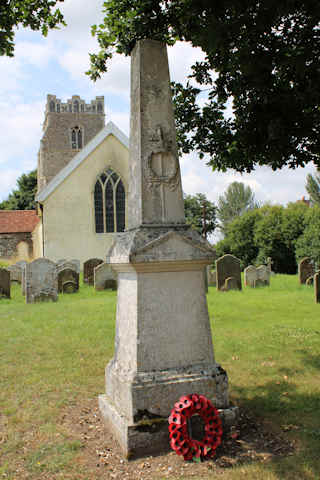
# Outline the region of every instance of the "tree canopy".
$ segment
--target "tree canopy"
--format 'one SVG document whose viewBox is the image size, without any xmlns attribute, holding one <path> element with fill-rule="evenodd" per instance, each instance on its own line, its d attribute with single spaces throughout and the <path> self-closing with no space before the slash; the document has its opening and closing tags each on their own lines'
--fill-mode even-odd
<svg viewBox="0 0 320 480">
<path fill-rule="evenodd" d="M 290 203 L 287 207 L 276 205 L 268 205 L 248 211 L 233 220 L 228 226 L 224 239 L 217 243 L 215 247 L 218 257 L 228 253 L 240 258 L 242 269 L 251 264 L 259 265 L 267 262 L 268 257 L 272 258 L 274 271 L 280 273 L 294 274 L 297 270 L 297 263 L 303 256 L 309 256 L 319 263 L 320 259 L 319 243 L 320 239 L 319 207 L 310 208 L 303 202 Z"/>
<path fill-rule="evenodd" d="M 258 204 L 255 199 L 255 196 L 250 186 L 246 186 L 241 182 L 232 182 L 223 195 L 219 196 L 217 215 L 220 222 L 219 228 L 225 233 L 230 222 L 244 214 L 247 211 L 258 207 Z"/>
<path fill-rule="evenodd" d="M 163 41 L 170 45 L 179 40 L 191 42 L 193 46 L 202 48 L 206 55 L 205 61 L 195 63 L 191 77 L 199 83 L 199 89 L 189 84 L 174 86 L 180 152 L 198 151 L 201 158 L 207 153 L 210 157 L 210 165 L 215 169 L 223 170 L 233 168 L 241 172 L 251 172 L 256 165 L 269 165 L 275 170 L 287 165 L 292 168 L 302 166 L 311 161 L 320 166 L 320 91 L 318 87 L 320 79 L 320 2 L 316 0 L 106 0 L 103 7 L 104 21 L 98 26 L 93 26 L 92 31 L 97 37 L 101 50 L 96 54 L 91 54 L 91 67 L 88 73 L 92 79 L 97 79 L 106 69 L 114 51 L 128 55 L 138 39 L 151 38 Z M 196 100 L 201 89 L 208 89 L 208 99 L 204 107 L 200 108 Z M 233 105 L 233 117 L 227 119 L 224 115 L 228 99 Z"/>
<path fill-rule="evenodd" d="M 37 170 L 34 170 L 27 174 L 23 173 L 17 180 L 17 189 L 13 190 L 9 195 L 7 199 L 0 203 L 0 210 L 26 210 L 35 209 L 35 197 L 37 189 Z"/>
<path fill-rule="evenodd" d="M 310 174 L 307 175 L 306 189 L 310 196 L 311 204 L 320 206 L 320 175 L 316 175 L 314 176 Z"/>
<path fill-rule="evenodd" d="M 65 25 L 61 12 L 55 8 L 58 2 L 62 2 L 65 0 L 2 0 L 0 3 L 0 55 L 14 56 L 14 43 L 15 29 L 20 26 L 31 28 L 33 30 L 41 30 L 42 35 L 46 36 L 49 29 L 55 28 L 60 24 Z"/>
<path fill-rule="evenodd" d="M 209 201 L 204 194 L 199 193 L 195 195 L 185 195 L 184 200 L 184 204 L 186 220 L 186 223 L 192 226 L 196 230 L 204 237 L 207 238 L 207 236 L 213 233 L 217 225 L 216 218 L 216 207 L 213 202 Z"/>
</svg>

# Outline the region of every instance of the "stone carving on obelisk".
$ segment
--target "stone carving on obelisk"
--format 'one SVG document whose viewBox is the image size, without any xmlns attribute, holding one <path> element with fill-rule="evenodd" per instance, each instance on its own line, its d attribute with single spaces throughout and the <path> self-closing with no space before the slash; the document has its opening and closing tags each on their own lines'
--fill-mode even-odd
<svg viewBox="0 0 320 480">
<path fill-rule="evenodd" d="M 106 367 L 106 393 L 99 397 L 99 404 L 105 422 L 117 438 L 126 456 L 137 456 L 161 451 L 169 447 L 167 418 L 176 401 L 184 394 L 197 393 L 205 395 L 230 418 L 234 416 L 235 410 L 229 408 L 227 373 L 215 362 L 207 305 L 203 270 L 215 259 L 215 253 L 206 241 L 185 224 L 184 207 L 174 121 L 166 46 L 159 41 L 143 40 L 137 43 L 131 55 L 131 94 L 130 179 L 128 201 L 128 230 L 118 235 L 115 243 L 108 253 L 107 261 L 118 274 L 118 289 L 115 348 L 113 358 Z"/>
</svg>

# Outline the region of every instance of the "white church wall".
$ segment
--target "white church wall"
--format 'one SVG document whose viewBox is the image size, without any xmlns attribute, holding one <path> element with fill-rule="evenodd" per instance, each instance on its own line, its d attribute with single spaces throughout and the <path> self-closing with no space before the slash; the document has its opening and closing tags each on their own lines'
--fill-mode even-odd
<svg viewBox="0 0 320 480">
<path fill-rule="evenodd" d="M 129 166 L 128 162 L 129 156 L 128 150 L 114 135 L 109 135 L 49 196 L 43 203 L 43 224 L 44 246 L 44 256 L 54 261 L 60 258 L 76 258 L 83 262 L 89 258 L 94 257 L 105 259 L 108 249 L 111 245 L 115 234 L 111 233 L 95 233 L 94 201 L 94 189 L 97 178 L 105 168 L 110 167 L 121 176 L 124 186 L 127 200 L 128 190 Z M 126 223 L 127 221 L 127 201 L 126 202 Z"/>
</svg>

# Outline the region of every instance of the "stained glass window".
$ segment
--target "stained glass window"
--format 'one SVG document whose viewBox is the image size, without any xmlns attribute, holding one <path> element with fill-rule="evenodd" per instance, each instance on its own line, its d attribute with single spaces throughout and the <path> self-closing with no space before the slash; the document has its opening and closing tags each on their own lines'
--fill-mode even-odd
<svg viewBox="0 0 320 480">
<path fill-rule="evenodd" d="M 108 168 L 98 177 L 95 186 L 94 195 L 95 217 L 96 233 L 120 232 L 125 230 L 125 190 L 121 178 L 112 169 Z"/>
</svg>

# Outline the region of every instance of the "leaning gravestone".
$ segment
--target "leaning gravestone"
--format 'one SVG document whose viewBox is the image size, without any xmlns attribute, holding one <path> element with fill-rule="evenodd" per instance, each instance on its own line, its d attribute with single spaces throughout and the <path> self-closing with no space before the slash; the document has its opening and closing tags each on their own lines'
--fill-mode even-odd
<svg viewBox="0 0 320 480">
<path fill-rule="evenodd" d="M 315 301 L 316 303 L 320 303 L 320 272 L 317 272 L 314 276 L 314 283 Z"/>
<path fill-rule="evenodd" d="M 223 289 L 224 291 L 233 290 L 238 290 L 238 282 L 236 278 L 234 277 L 228 277 L 225 281 L 225 283 Z"/>
<path fill-rule="evenodd" d="M 247 286 L 254 288 L 256 286 L 256 282 L 258 278 L 257 270 L 255 266 L 251 265 L 250 265 L 244 269 L 244 285 Z"/>
<path fill-rule="evenodd" d="M 218 259 L 216 262 L 216 267 L 217 289 L 223 291 L 226 286 L 225 282 L 227 278 L 232 277 L 235 279 L 237 285 L 237 289 L 241 290 L 242 287 L 241 282 L 241 277 L 240 260 L 234 256 L 229 254 L 226 254 Z"/>
<path fill-rule="evenodd" d="M 76 270 L 69 268 L 64 268 L 57 273 L 58 279 L 58 292 L 61 293 L 74 293 L 78 291 L 79 289 L 79 274 Z"/>
<path fill-rule="evenodd" d="M 229 406 L 227 373 L 215 362 L 205 289 L 204 268 L 214 260 L 215 254 L 202 237 L 185 224 L 184 207 L 166 48 L 163 43 L 153 40 L 142 40 L 137 42 L 131 54 L 131 103 L 130 174 L 128 206 L 128 229 L 117 236 L 107 255 L 107 260 L 118 275 L 118 283 L 115 352 L 114 357 L 106 367 L 105 395 L 99 395 L 99 405 L 104 421 L 120 444 L 125 455 L 131 457 L 158 453 L 168 448 L 168 416 L 181 395 L 196 392 L 209 398 L 221 412 L 221 417 L 234 419 L 237 411 Z"/>
<path fill-rule="evenodd" d="M 10 292 L 10 286 L 11 288 L 10 281 L 10 271 L 4 268 L 0 268 L 0 299 L 3 298 L 9 298 L 11 297 Z"/>
<path fill-rule="evenodd" d="M 257 267 L 257 277 L 256 286 L 269 286 L 270 284 L 270 272 L 267 266 L 265 265 L 259 265 L 261 266 Z"/>
<path fill-rule="evenodd" d="M 11 265 L 7 268 L 10 272 L 10 278 L 11 282 L 15 281 L 16 282 L 21 283 L 22 279 L 22 271 L 27 262 L 25 261 L 20 261 L 15 264 Z"/>
<path fill-rule="evenodd" d="M 103 263 L 94 268 L 94 286 L 95 290 L 99 291 L 107 289 L 117 290 L 117 281 L 115 273 L 112 270 L 109 264 Z"/>
<path fill-rule="evenodd" d="M 83 263 L 83 282 L 93 286 L 94 283 L 94 268 L 95 268 L 102 263 L 103 263 L 103 260 L 96 258 L 92 258 Z"/>
<path fill-rule="evenodd" d="M 311 258 L 309 257 L 304 257 L 299 263 L 298 269 L 299 279 L 300 284 L 305 284 L 308 278 L 314 275 L 315 273 L 315 269 L 314 264 Z"/>
<path fill-rule="evenodd" d="M 58 285 L 56 269 L 56 264 L 51 260 L 44 258 L 39 258 L 27 264 L 25 268 L 26 303 L 33 303 L 52 300 L 53 301 L 57 301 L 58 297 Z"/>
</svg>

